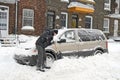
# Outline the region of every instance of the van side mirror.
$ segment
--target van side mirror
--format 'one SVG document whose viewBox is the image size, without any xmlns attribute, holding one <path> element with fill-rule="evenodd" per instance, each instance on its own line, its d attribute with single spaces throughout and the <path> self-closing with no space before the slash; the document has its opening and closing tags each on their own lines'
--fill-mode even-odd
<svg viewBox="0 0 120 80">
<path fill-rule="evenodd" d="M 67 42 L 66 41 L 66 39 L 59 39 L 61 40 L 56 42 L 61 43 Z"/>
</svg>

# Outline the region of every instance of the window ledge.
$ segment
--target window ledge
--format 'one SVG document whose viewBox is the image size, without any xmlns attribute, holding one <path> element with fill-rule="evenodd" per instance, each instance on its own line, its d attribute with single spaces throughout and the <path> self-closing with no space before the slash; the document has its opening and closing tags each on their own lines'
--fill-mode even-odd
<svg viewBox="0 0 120 80">
<path fill-rule="evenodd" d="M 61 2 L 64 2 L 69 3 L 69 0 L 61 0 Z"/>
<path fill-rule="evenodd" d="M 104 8 L 104 10 L 108 11 L 112 11 L 111 10 L 110 8 Z"/>
<path fill-rule="evenodd" d="M 34 31 L 35 30 L 34 27 L 30 26 L 24 26 L 23 25 L 22 30 L 29 31 Z"/>
</svg>

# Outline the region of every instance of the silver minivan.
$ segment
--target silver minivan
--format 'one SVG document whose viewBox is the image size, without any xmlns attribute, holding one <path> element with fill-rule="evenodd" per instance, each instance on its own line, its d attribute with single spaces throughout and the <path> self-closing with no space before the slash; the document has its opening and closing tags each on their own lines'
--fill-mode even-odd
<svg viewBox="0 0 120 80">
<path fill-rule="evenodd" d="M 99 54 L 108 53 L 108 46 L 107 39 L 102 31 L 97 29 L 92 29 L 76 28 L 71 28 L 69 29 L 60 29 L 58 30 L 58 34 L 54 37 L 53 42 L 53 44 L 49 46 L 45 49 L 46 51 L 47 58 L 47 62 L 53 62 L 55 60 L 62 58 L 64 56 L 84 56 L 82 57 L 93 55 Z M 35 55 L 32 50 L 32 54 L 28 56 L 20 55 L 15 55 L 15 57 L 14 57 L 18 63 L 31 65 L 35 65 L 36 64 L 37 54 Z"/>
</svg>

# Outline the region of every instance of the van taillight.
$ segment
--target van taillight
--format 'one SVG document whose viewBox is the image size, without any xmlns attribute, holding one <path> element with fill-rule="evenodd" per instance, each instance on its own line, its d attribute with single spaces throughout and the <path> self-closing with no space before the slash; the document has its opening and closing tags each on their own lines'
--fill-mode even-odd
<svg viewBox="0 0 120 80">
<path fill-rule="evenodd" d="M 35 50 L 34 48 L 33 52 L 37 52 L 36 48 Z"/>
</svg>

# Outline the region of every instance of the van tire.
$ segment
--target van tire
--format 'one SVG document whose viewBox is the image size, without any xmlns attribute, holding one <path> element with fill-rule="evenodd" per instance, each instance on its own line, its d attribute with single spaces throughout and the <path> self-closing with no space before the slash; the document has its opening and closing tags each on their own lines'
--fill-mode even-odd
<svg viewBox="0 0 120 80">
<path fill-rule="evenodd" d="M 95 50 L 94 54 L 92 55 L 103 54 L 103 51 L 99 50 Z"/>
<path fill-rule="evenodd" d="M 45 63 L 47 67 L 50 67 L 52 65 L 55 60 L 54 56 L 50 53 L 46 53 L 46 63 Z"/>
</svg>

